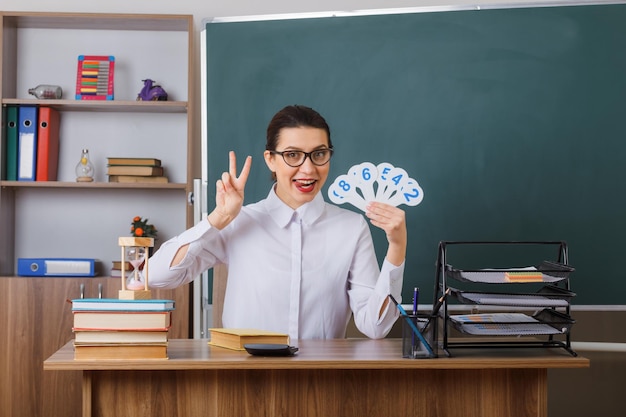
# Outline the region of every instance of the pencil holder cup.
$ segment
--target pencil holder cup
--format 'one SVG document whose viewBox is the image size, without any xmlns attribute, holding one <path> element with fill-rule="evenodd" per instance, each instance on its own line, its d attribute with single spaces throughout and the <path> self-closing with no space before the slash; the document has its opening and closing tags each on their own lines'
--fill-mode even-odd
<svg viewBox="0 0 626 417">
<path fill-rule="evenodd" d="M 399 318 L 402 322 L 402 352 L 403 358 L 417 359 L 426 358 L 432 358 L 437 356 L 435 347 L 433 341 L 433 329 L 436 324 L 436 318 L 426 328 L 430 315 L 414 315 L 402 316 Z M 418 329 L 423 339 L 418 336 L 414 331 Z M 429 345 L 425 346 L 424 342 Z"/>
</svg>

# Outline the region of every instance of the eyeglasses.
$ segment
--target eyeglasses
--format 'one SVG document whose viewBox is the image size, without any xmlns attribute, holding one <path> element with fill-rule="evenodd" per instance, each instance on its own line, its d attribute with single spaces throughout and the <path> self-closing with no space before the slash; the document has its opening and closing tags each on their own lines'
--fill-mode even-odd
<svg viewBox="0 0 626 417">
<path fill-rule="evenodd" d="M 279 151 L 270 151 L 270 153 L 281 155 L 285 163 L 291 167 L 298 167 L 302 165 L 308 157 L 315 166 L 322 166 L 329 162 L 333 153 L 333 148 L 324 148 L 322 149 L 318 149 L 311 152 L 307 152 L 295 150 Z"/>
</svg>

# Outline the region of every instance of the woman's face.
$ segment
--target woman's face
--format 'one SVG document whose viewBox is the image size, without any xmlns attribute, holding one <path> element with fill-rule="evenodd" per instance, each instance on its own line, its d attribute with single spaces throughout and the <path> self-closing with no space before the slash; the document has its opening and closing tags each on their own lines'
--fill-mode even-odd
<svg viewBox="0 0 626 417">
<path fill-rule="evenodd" d="M 304 163 L 298 167 L 292 167 L 285 163 L 282 156 L 266 150 L 264 156 L 268 168 L 276 174 L 276 192 L 278 197 L 292 209 L 296 209 L 302 205 L 313 200 L 324 184 L 328 175 L 330 163 L 320 166 L 313 164 L 309 157 L 305 158 Z M 310 152 L 315 150 L 328 148 L 328 138 L 326 133 L 323 129 L 308 127 L 281 128 L 278 138 L 277 145 L 275 150 L 279 152 L 290 151 L 299 151 Z"/>
</svg>

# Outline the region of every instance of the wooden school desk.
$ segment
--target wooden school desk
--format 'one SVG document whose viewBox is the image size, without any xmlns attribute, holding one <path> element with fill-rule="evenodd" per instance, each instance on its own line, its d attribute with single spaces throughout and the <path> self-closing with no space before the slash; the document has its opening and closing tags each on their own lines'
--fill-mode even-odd
<svg viewBox="0 0 626 417">
<path fill-rule="evenodd" d="M 315 340 L 298 341 L 299 352 L 296 356 L 273 358 L 252 356 L 247 353 L 207 346 L 207 340 L 178 339 L 169 341 L 168 360 L 75 361 L 71 341 L 44 362 L 44 370 L 82 371 L 82 403 L 83 417 L 132 416 L 170 417 L 183 416 L 237 416 L 454 416 L 547 416 L 547 368 L 588 368 L 589 360 L 572 356 L 560 349 L 461 350 L 453 358 L 421 359 L 402 359 L 400 339 L 371 340 L 367 339 Z"/>
</svg>

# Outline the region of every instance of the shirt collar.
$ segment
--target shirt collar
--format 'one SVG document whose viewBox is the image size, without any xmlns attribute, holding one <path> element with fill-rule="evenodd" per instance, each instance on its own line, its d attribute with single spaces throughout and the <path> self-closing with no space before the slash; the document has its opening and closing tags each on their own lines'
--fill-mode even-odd
<svg viewBox="0 0 626 417">
<path fill-rule="evenodd" d="M 269 214 L 279 227 L 284 228 L 290 223 L 296 213 L 305 225 L 311 225 L 323 214 L 325 203 L 321 192 L 318 193 L 312 201 L 303 205 L 297 209 L 294 210 L 284 203 L 276 194 L 274 185 L 272 186 L 267 198 L 267 206 Z"/>
</svg>

